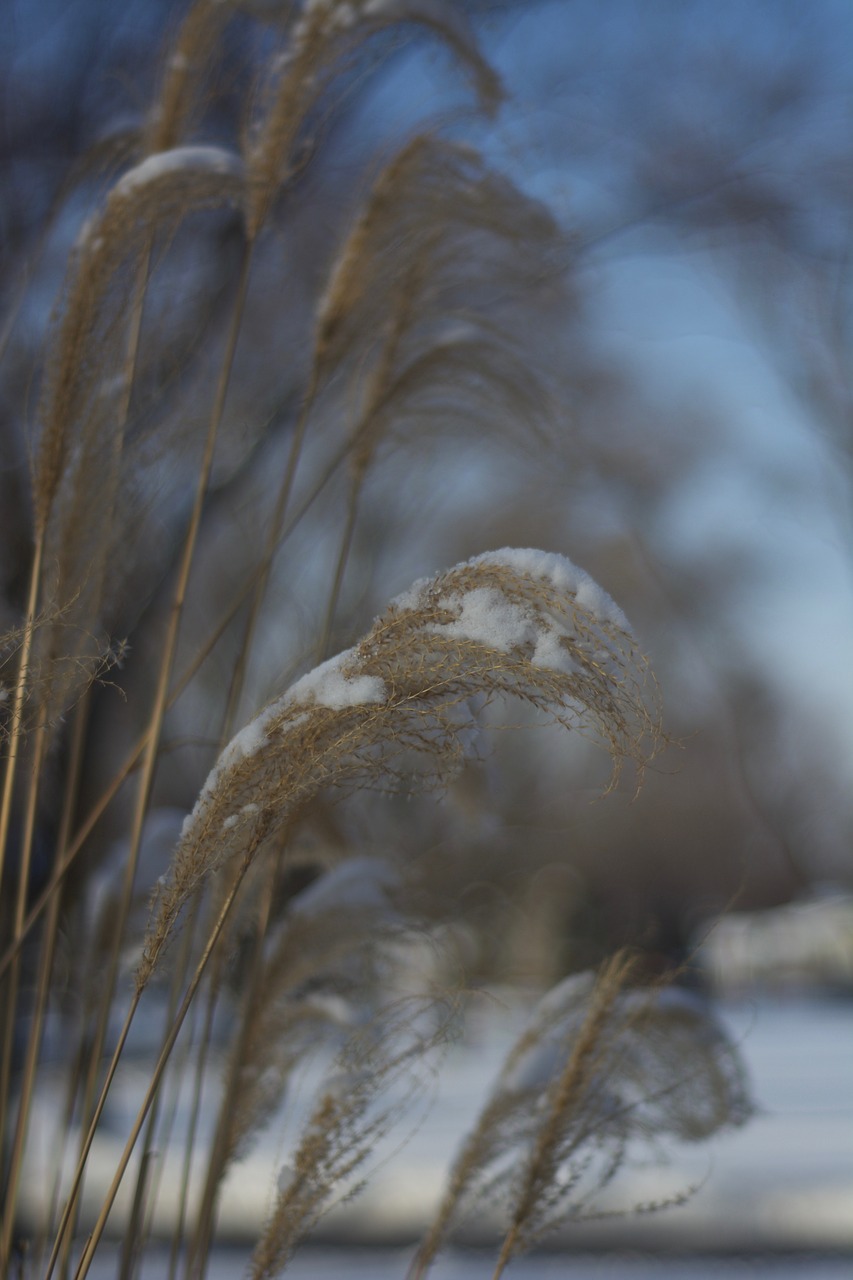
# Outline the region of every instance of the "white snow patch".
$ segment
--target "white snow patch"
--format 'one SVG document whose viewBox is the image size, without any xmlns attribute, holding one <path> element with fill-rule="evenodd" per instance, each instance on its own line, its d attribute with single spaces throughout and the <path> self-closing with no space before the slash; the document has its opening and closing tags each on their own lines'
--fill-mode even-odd
<svg viewBox="0 0 853 1280">
<path fill-rule="evenodd" d="M 574 596 L 578 604 L 600 621 L 607 621 L 627 629 L 627 623 L 624 614 L 603 589 L 584 571 L 563 555 L 532 548 L 505 548 L 485 553 L 471 560 L 470 564 L 505 565 L 517 573 L 548 582 L 558 591 Z"/>
<path fill-rule="evenodd" d="M 563 555 L 531 548 L 504 548 L 482 554 L 454 567 L 504 566 L 519 575 L 546 582 L 563 595 L 573 597 L 577 604 L 597 621 L 612 623 L 628 631 L 628 625 L 624 614 L 603 589 L 584 571 Z M 420 608 L 434 588 L 435 578 L 422 578 L 394 599 L 393 604 L 400 611 Z M 460 598 L 457 592 L 444 598 L 449 602 Z M 492 589 L 495 595 L 503 598 L 498 589 Z M 479 588 L 465 596 L 487 590 Z M 543 661 L 540 665 L 550 665 Z"/>
<path fill-rule="evenodd" d="M 509 601 L 498 588 L 484 587 L 475 589 L 462 595 L 447 596 L 447 604 L 458 609 L 458 616 L 452 622 L 433 624 L 430 630 L 484 644 L 493 649 L 507 653 L 519 648 L 526 648 L 533 665 L 570 674 L 576 667 L 562 640 L 566 633 L 565 624 L 547 622 L 520 603 Z"/>
<path fill-rule="evenodd" d="M 241 760 L 257 753 L 268 741 L 266 712 L 262 713 L 248 724 L 233 737 L 221 754 L 213 771 L 218 775 Z"/>
<path fill-rule="evenodd" d="M 346 650 L 313 669 L 294 684 L 285 696 L 286 702 L 301 703 L 307 702 L 337 710 L 360 705 L 383 702 L 388 694 L 382 678 L 362 675 L 349 676 L 342 668 L 352 656 L 352 650 Z"/>
<path fill-rule="evenodd" d="M 242 160 L 233 152 L 224 148 L 210 145 L 177 147 L 148 157 L 124 174 L 112 190 L 111 196 L 125 198 L 151 183 L 158 181 L 165 175 L 185 173 L 202 173 L 239 178 L 243 176 L 244 168 Z"/>
</svg>

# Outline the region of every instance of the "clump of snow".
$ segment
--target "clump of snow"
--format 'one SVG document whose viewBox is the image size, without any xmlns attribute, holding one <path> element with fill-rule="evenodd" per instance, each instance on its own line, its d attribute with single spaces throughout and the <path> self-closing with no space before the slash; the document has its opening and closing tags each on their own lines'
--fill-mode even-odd
<svg viewBox="0 0 853 1280">
<path fill-rule="evenodd" d="M 243 162 L 237 154 L 224 148 L 210 145 L 194 145 L 174 148 L 148 157 L 124 174 L 113 189 L 112 195 L 124 198 L 168 174 L 193 173 L 203 172 L 211 174 L 239 178 L 243 172 Z"/>
<path fill-rule="evenodd" d="M 629 630 L 624 614 L 610 597 L 587 573 L 562 554 L 533 549 L 504 548 L 475 557 L 456 568 L 483 566 L 496 567 L 504 566 L 519 575 L 545 582 L 562 595 L 573 598 L 577 605 L 597 621 L 610 623 Z M 392 603 L 400 611 L 421 607 L 427 598 L 434 599 L 434 578 L 423 578 L 418 580 L 406 591 L 397 596 Z M 461 598 L 456 592 L 446 597 L 448 602 Z M 465 594 L 476 595 L 482 588 Z M 502 593 L 495 589 L 494 594 L 502 597 Z M 481 604 L 486 597 L 480 596 Z"/>
<path fill-rule="evenodd" d="M 302 1010 L 309 1010 L 324 1018 L 328 1022 L 343 1030 L 356 1028 L 363 1019 L 363 1015 L 355 1005 L 340 995 L 331 992 L 311 991 L 301 1001 Z"/>
<path fill-rule="evenodd" d="M 115 201 L 124 202 L 136 197 L 146 187 L 161 180 L 165 175 L 194 174 L 206 174 L 241 181 L 244 175 L 243 161 L 236 153 L 221 147 L 210 145 L 196 145 L 175 148 L 149 156 L 129 170 L 122 176 L 109 193 L 108 206 Z M 103 210 L 98 210 L 87 218 L 82 225 L 75 243 L 76 251 L 96 256 L 103 250 L 105 241 L 101 233 L 104 215 Z"/>
<path fill-rule="evenodd" d="M 456 569 L 503 566 L 519 576 L 545 582 L 566 599 L 565 608 L 545 609 L 534 601 L 512 600 L 497 586 L 479 586 L 467 591 L 449 588 L 442 595 L 435 578 L 421 579 L 392 602 L 397 611 L 416 611 L 428 603 L 446 606 L 454 615 L 451 621 L 431 624 L 429 630 L 481 643 L 502 653 L 523 649 L 535 666 L 571 675 L 576 667 L 566 640 L 571 638 L 574 605 L 594 620 L 626 627 L 624 616 L 607 594 L 583 571 L 562 555 L 534 549 L 506 548 L 482 554 Z M 292 710 L 287 726 L 294 727 L 317 706 L 336 711 L 386 702 L 389 692 L 381 677 L 357 673 L 357 650 L 351 647 L 304 675 L 280 698 L 269 705 L 230 741 L 217 761 L 184 828 L 185 835 L 195 817 L 204 809 L 224 773 L 269 744 L 271 730 Z M 159 163 L 177 164 L 178 153 L 220 153 L 218 148 L 185 148 L 153 158 Z M 225 819 L 226 831 L 237 824 L 238 814 Z M 583 643 L 589 653 L 589 631 Z M 470 707 L 462 718 L 468 723 Z"/>
<path fill-rule="evenodd" d="M 627 627 L 624 616 L 615 604 L 588 575 L 563 556 L 538 550 L 506 548 L 498 551 L 486 553 L 468 562 L 468 566 L 506 567 L 516 574 L 546 583 L 567 599 L 566 610 L 549 614 L 536 604 L 511 599 L 497 586 L 485 586 L 466 591 L 452 591 L 438 598 L 438 604 L 445 604 L 457 614 L 452 621 L 435 625 L 431 630 L 485 644 L 501 652 L 508 652 L 521 648 L 528 651 L 532 665 L 569 674 L 575 670 L 575 664 L 565 643 L 571 632 L 571 611 L 574 604 L 595 620 Z M 422 582 L 396 601 L 398 607 L 416 608 L 429 584 Z"/>
<path fill-rule="evenodd" d="M 485 553 L 471 560 L 469 564 L 505 565 L 514 572 L 547 582 L 557 591 L 574 596 L 577 604 L 599 621 L 608 622 L 627 629 L 626 617 L 608 594 L 584 571 L 563 555 L 532 548 L 505 548 Z"/>
<path fill-rule="evenodd" d="M 351 648 L 328 660 L 302 677 L 281 697 L 272 702 L 230 740 L 210 772 L 192 812 L 185 821 L 182 835 L 188 834 L 194 820 L 205 807 L 224 774 L 243 760 L 259 753 L 270 742 L 270 730 L 286 713 L 289 708 L 320 706 L 336 710 L 383 702 L 387 696 L 386 686 L 381 678 L 348 673 L 345 668 L 355 652 Z M 307 717 L 307 712 L 289 717 L 288 726 L 294 728 Z M 223 830 L 230 830 L 237 824 L 238 815 L 231 815 L 223 821 Z M 250 804 L 242 806 L 241 814 L 248 815 L 258 807 Z"/>
<path fill-rule="evenodd" d="M 378 677 L 359 675 L 349 675 L 344 669 L 346 662 L 352 658 L 353 650 L 346 650 L 313 669 L 294 684 L 285 696 L 289 702 L 319 705 L 335 710 L 372 703 L 381 703 L 386 699 L 387 691 L 384 681 Z"/>
<path fill-rule="evenodd" d="M 242 759 L 256 754 L 268 741 L 266 715 L 263 712 L 234 736 L 222 752 L 216 767 L 219 773 Z"/>
<path fill-rule="evenodd" d="M 344 669 L 347 660 L 351 659 L 353 650 L 346 650 L 309 672 L 295 683 L 284 695 L 267 706 L 260 714 L 233 737 L 222 753 L 215 767 L 217 778 L 226 769 L 261 750 L 269 740 L 269 729 L 290 706 L 321 706 L 336 710 L 384 701 L 387 695 L 385 683 L 381 678 L 357 675 L 350 676 Z M 290 722 L 296 724 L 298 719 Z"/>
<path fill-rule="evenodd" d="M 543 623 L 543 619 L 517 602 L 511 602 L 498 588 L 484 587 L 459 595 L 449 596 L 447 602 L 458 607 L 458 615 L 453 621 L 434 625 L 430 628 L 443 634 L 482 643 L 503 653 L 522 648 L 529 650 L 529 659 L 534 665 L 570 674 L 574 669 L 574 663 L 562 640 L 566 630 L 554 624 Z"/>
<path fill-rule="evenodd" d="M 299 22 L 294 31 L 294 43 L 298 44 L 319 24 L 323 33 L 332 34 L 345 31 L 354 26 L 359 16 L 357 5 L 346 0 L 306 0 Z"/>
</svg>

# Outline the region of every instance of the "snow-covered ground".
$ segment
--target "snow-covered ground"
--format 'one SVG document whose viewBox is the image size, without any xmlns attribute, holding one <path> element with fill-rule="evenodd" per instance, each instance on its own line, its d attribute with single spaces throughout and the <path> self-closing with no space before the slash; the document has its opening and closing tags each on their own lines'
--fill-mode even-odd
<svg viewBox="0 0 853 1280">
<path fill-rule="evenodd" d="M 838 1280 L 849 1275 L 853 1244 L 853 1007 L 849 1000 L 758 999 L 723 1005 L 722 1016 L 741 1048 L 750 1072 L 758 1114 L 743 1128 L 697 1148 L 680 1149 L 667 1167 L 630 1168 L 621 1193 L 627 1205 L 655 1199 L 693 1184 L 699 1189 L 685 1205 L 662 1212 L 574 1224 L 554 1244 L 560 1251 L 514 1265 L 520 1280 L 562 1276 L 644 1280 L 648 1276 L 704 1280 L 762 1275 L 791 1280 Z M 288 1273 L 296 1280 L 383 1280 L 405 1275 L 405 1259 L 439 1193 L 442 1177 L 455 1145 L 470 1123 L 508 1042 L 508 1024 L 520 1018 L 487 1001 L 462 1043 L 452 1049 L 441 1073 L 439 1090 L 425 1119 L 394 1158 L 376 1169 L 369 1188 L 356 1200 L 335 1210 L 322 1226 L 319 1242 L 303 1253 Z M 241 1274 L 250 1243 L 259 1232 L 281 1154 L 281 1141 L 271 1138 L 233 1171 L 223 1195 L 220 1225 L 225 1245 L 214 1257 L 213 1280 Z M 488 1252 L 456 1253 L 435 1270 L 436 1280 L 466 1280 L 491 1275 Z M 481 1247 L 489 1240 L 490 1223 L 474 1222 L 466 1241 Z M 145 1280 L 160 1280 L 156 1255 L 143 1273 Z M 108 1255 L 94 1274 L 105 1279 L 110 1273 Z"/>
<path fill-rule="evenodd" d="M 695 1251 L 853 1249 L 853 1007 L 848 1001 L 780 1001 L 747 1001 L 723 1007 L 723 1017 L 741 1048 L 750 1073 L 757 1114 L 743 1129 L 725 1134 L 705 1145 L 678 1149 L 666 1167 L 645 1166 L 628 1171 L 620 1193 L 626 1205 L 656 1200 L 692 1185 L 699 1188 L 686 1204 L 658 1213 L 571 1224 L 562 1239 L 576 1248 L 639 1248 Z M 417 1234 L 429 1205 L 437 1198 L 449 1156 L 481 1103 L 484 1083 L 504 1046 L 503 1025 L 491 1017 L 446 1062 L 439 1095 L 425 1122 L 393 1161 L 378 1170 L 365 1196 L 340 1209 L 328 1220 L 327 1231 L 357 1239 L 398 1241 Z M 248 1212 L 249 1204 L 239 1205 L 239 1178 L 231 1186 L 234 1196 L 221 1225 L 227 1230 L 232 1216 Z"/>
<path fill-rule="evenodd" d="M 638 1254 L 609 1255 L 560 1253 L 519 1260 L 508 1271 L 508 1280 L 850 1280 L 851 1267 L 849 1259 L 812 1255 L 793 1257 L 644 1257 Z M 374 1250 L 315 1248 L 299 1254 L 284 1274 L 290 1280 L 404 1280 L 411 1252 L 397 1249 Z M 494 1254 L 454 1251 L 436 1262 L 430 1280 L 491 1280 Z M 210 1280 L 237 1280 L 244 1272 L 246 1256 L 243 1252 L 222 1250 L 215 1254 L 208 1275 Z M 143 1270 L 141 1280 L 163 1280 L 167 1273 L 167 1258 L 154 1256 Z M 115 1257 L 102 1257 L 89 1273 L 93 1280 L 115 1280 Z"/>
</svg>

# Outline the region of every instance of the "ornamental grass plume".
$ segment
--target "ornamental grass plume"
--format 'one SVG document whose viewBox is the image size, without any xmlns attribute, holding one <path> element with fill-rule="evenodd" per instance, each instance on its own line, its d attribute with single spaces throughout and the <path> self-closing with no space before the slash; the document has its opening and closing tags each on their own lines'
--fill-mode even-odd
<svg viewBox="0 0 853 1280">
<path fill-rule="evenodd" d="M 446 1042 L 454 1011 L 451 1004 L 436 1024 L 434 999 L 429 1001 L 426 1019 L 418 1002 L 409 999 L 393 1002 L 350 1036 L 337 1058 L 334 1069 L 321 1086 L 313 1110 L 290 1160 L 281 1170 L 276 1199 L 264 1231 L 254 1251 L 247 1271 L 252 1280 L 270 1280 L 284 1269 L 298 1244 L 339 1197 L 356 1195 L 365 1167 L 376 1147 L 430 1081 L 430 1061 Z"/>
<path fill-rule="evenodd" d="M 574 974 L 547 993 L 536 1007 L 528 1027 L 510 1051 L 490 1097 L 452 1165 L 443 1197 L 411 1265 L 410 1280 L 424 1277 L 455 1224 L 478 1205 L 500 1206 L 505 1232 L 494 1274 L 496 1280 L 512 1260 L 569 1220 L 602 1213 L 599 1198 L 616 1177 L 627 1156 L 644 1146 L 658 1154 L 665 1141 L 699 1142 L 725 1128 L 744 1124 L 752 1110 L 739 1053 L 704 1001 L 678 987 L 632 988 L 637 958 L 620 951 L 595 973 Z M 683 1201 L 689 1191 L 654 1204 L 625 1206 L 621 1211 L 648 1211 Z"/>
<path fill-rule="evenodd" d="M 240 158 L 222 147 L 185 146 L 148 158 L 126 172 L 113 186 L 100 208 L 81 228 L 70 262 L 66 282 L 54 312 L 53 329 L 38 410 L 39 432 L 33 479 L 36 537 L 43 546 L 40 591 L 43 608 L 57 618 L 57 627 L 40 625 L 36 637 L 34 664 L 43 683 L 53 682 L 43 716 L 49 726 L 64 712 L 102 664 L 110 644 L 102 635 L 109 612 L 105 591 L 117 581 L 113 565 L 122 537 L 127 535 L 117 498 L 126 467 L 122 454 L 123 403 L 128 392 L 125 353 L 140 264 L 157 235 L 170 235 L 187 216 L 221 208 L 240 209 L 245 188 Z M 104 379 L 104 367 L 115 370 L 115 377 Z"/>
<path fill-rule="evenodd" d="M 455 6 L 440 0 L 308 0 L 292 28 L 284 54 L 277 60 L 259 97 L 260 107 L 246 132 L 244 146 L 248 175 L 249 198 L 247 224 L 249 240 L 253 240 L 269 215 L 277 195 L 298 166 L 294 151 L 311 113 L 342 68 L 352 61 L 364 42 L 384 32 L 410 24 L 435 36 L 470 73 L 482 108 L 492 111 L 503 97 L 495 71 L 483 57 L 463 16 Z"/>
<path fill-rule="evenodd" d="M 584 573 L 559 554 L 507 549 L 475 558 L 431 579 L 422 580 L 392 602 L 361 642 L 307 674 L 236 735 L 221 754 L 185 824 L 168 877 L 158 890 L 137 979 L 138 990 L 146 985 L 184 908 L 213 872 L 234 859 L 249 865 L 266 842 L 296 817 L 323 788 L 436 786 L 450 779 L 466 756 L 476 724 L 476 702 L 507 694 L 527 702 L 565 726 L 590 731 L 605 743 L 614 758 L 614 778 L 627 757 L 643 767 L 660 733 L 656 709 L 646 699 L 646 669 L 617 607 Z"/>
<path fill-rule="evenodd" d="M 364 856 L 348 859 L 327 871 L 293 898 L 282 916 L 266 927 L 268 904 L 262 904 L 252 941 L 261 947 L 257 968 L 244 987 L 238 1013 L 238 1029 L 230 1046 L 214 1134 L 206 1158 L 206 1176 L 195 1224 L 195 1255 L 205 1256 L 213 1229 L 216 1201 L 227 1167 L 244 1155 L 281 1105 L 297 1065 L 326 1046 L 341 1045 L 358 1025 L 365 1026 L 375 1018 L 389 964 L 389 944 L 406 923 L 392 901 L 400 889 L 399 878 L 388 862 Z M 270 893 L 268 876 L 263 883 Z"/>
</svg>

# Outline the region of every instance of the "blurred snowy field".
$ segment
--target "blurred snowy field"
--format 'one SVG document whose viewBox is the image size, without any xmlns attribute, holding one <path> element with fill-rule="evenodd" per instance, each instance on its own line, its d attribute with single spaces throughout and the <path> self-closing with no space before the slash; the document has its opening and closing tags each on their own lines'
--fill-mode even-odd
<svg viewBox="0 0 853 1280">
<path fill-rule="evenodd" d="M 633 1255 L 579 1255 L 554 1254 L 519 1261 L 508 1273 L 517 1280 L 850 1280 L 850 1260 L 817 1256 L 712 1259 L 683 1257 L 662 1258 Z M 403 1280 L 410 1253 L 397 1250 L 311 1249 L 298 1256 L 285 1274 L 292 1280 Z M 433 1280 L 490 1280 L 494 1255 L 455 1252 L 439 1260 L 431 1274 Z M 213 1258 L 208 1280 L 233 1280 L 244 1273 L 245 1254 L 223 1250 Z M 166 1275 L 166 1260 L 153 1259 L 142 1273 L 142 1280 L 159 1280 Z M 115 1274 L 114 1259 L 92 1268 L 93 1280 L 106 1280 Z"/>
<path fill-rule="evenodd" d="M 848 1000 L 760 999 L 724 1005 L 723 1017 L 742 1049 L 751 1077 L 758 1114 L 745 1128 L 696 1149 L 681 1149 L 666 1167 L 632 1167 L 621 1194 L 634 1203 L 692 1184 L 700 1187 L 686 1205 L 659 1213 L 573 1224 L 546 1254 L 517 1262 L 512 1271 L 520 1279 L 645 1280 L 652 1277 L 710 1280 L 762 1276 L 790 1280 L 838 1280 L 851 1274 L 853 1244 L 853 1010 Z M 334 1212 L 322 1226 L 318 1242 L 299 1254 L 287 1273 L 297 1280 L 384 1280 L 404 1276 L 411 1245 L 437 1195 L 444 1167 L 482 1096 L 483 1084 L 506 1040 L 508 1018 L 495 1018 L 494 1011 L 475 1023 L 445 1065 L 440 1090 L 425 1121 L 391 1163 L 378 1169 L 366 1194 Z M 269 1192 L 270 1164 L 263 1171 L 261 1151 L 234 1171 L 223 1200 L 222 1233 L 231 1243 L 214 1254 L 211 1280 L 241 1275 Z M 449 1252 L 434 1271 L 436 1280 L 470 1280 L 491 1274 L 490 1222 L 473 1223 L 466 1240 L 474 1248 Z M 168 1256 L 154 1253 L 143 1268 L 142 1280 L 159 1280 L 168 1273 Z M 101 1280 L 112 1274 L 109 1251 L 92 1274 Z"/>
</svg>

